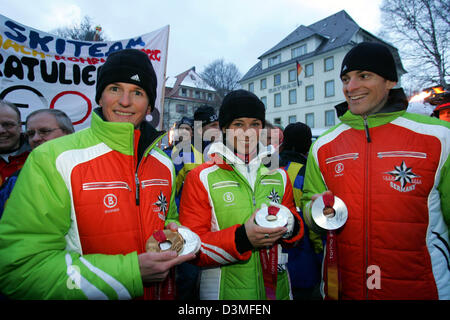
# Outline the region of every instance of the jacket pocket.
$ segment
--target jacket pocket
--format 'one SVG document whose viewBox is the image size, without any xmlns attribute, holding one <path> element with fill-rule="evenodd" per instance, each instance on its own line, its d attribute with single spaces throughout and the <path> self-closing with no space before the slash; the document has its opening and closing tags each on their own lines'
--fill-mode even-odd
<svg viewBox="0 0 450 320">
<path fill-rule="evenodd" d="M 336 156 L 331 157 L 326 159 L 325 162 L 327 164 L 339 161 L 346 160 L 357 160 L 359 157 L 359 153 L 346 153 L 348 154 L 344 154 Z"/>
<path fill-rule="evenodd" d="M 152 179 L 148 180 L 143 180 L 141 181 L 141 185 L 143 189 L 147 187 L 154 186 L 169 186 L 169 181 L 166 179 Z"/>
<path fill-rule="evenodd" d="M 111 181 L 107 182 L 95 182 L 83 183 L 82 186 L 82 190 L 88 191 L 91 190 L 96 190 L 115 189 L 126 189 L 130 191 L 131 191 L 131 189 L 129 185 L 125 182 L 121 181 Z"/>
<path fill-rule="evenodd" d="M 422 152 L 406 151 L 388 151 L 386 152 L 379 152 L 377 153 L 377 157 L 380 159 L 390 157 L 403 157 L 401 158 L 408 157 L 415 158 L 426 159 L 427 158 L 427 154 Z"/>
</svg>

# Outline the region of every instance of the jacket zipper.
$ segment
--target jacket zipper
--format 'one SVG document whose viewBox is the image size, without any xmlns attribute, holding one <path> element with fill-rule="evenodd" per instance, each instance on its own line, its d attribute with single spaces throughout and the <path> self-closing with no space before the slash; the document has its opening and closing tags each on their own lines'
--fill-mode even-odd
<svg viewBox="0 0 450 320">
<path fill-rule="evenodd" d="M 144 155 L 148 153 L 148 151 L 154 147 L 158 141 L 162 139 L 162 138 L 165 134 L 158 136 L 148 147 L 144 152 L 142 157 L 135 167 L 136 168 L 134 173 L 135 177 L 135 181 L 136 189 L 135 197 L 136 205 L 139 206 L 140 204 L 140 182 L 138 174 L 140 163 L 144 157 Z"/>
<path fill-rule="evenodd" d="M 365 173 L 366 177 L 365 181 L 364 198 L 364 209 L 363 209 L 365 221 L 365 227 L 364 225 L 365 233 L 365 264 L 363 270 L 363 285 L 365 293 L 366 301 L 369 297 L 369 292 L 367 286 L 366 280 L 369 256 L 369 194 L 370 178 L 369 171 L 370 161 L 371 139 L 370 137 L 367 116 L 364 116 L 364 124 L 366 135 L 366 141 L 367 139 L 366 148 L 366 160 Z"/>
<path fill-rule="evenodd" d="M 135 173 L 136 195 L 135 193 L 136 205 L 139 206 L 140 204 L 140 195 L 139 197 L 140 189 L 140 182 L 139 180 L 137 170 Z"/>
<path fill-rule="evenodd" d="M 372 142 L 371 141 L 371 139 L 369 131 L 368 123 L 367 119 L 367 115 L 364 115 L 363 117 L 364 121 L 364 125 L 366 137 L 368 143 Z"/>
</svg>

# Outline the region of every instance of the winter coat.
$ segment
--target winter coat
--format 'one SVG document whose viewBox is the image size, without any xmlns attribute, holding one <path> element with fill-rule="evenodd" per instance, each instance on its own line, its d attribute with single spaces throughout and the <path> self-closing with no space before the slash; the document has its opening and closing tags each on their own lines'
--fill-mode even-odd
<svg viewBox="0 0 450 320">
<path fill-rule="evenodd" d="M 162 135 L 145 122 L 136 131 L 131 123 L 117 123 L 104 121 L 99 108 L 92 116 L 91 127 L 46 143 L 33 150 L 20 174 L 7 205 L 0 226 L 0 286 L 2 293 L 12 298 L 27 299 L 126 299 L 138 297 L 160 299 L 160 286 L 154 285 L 144 289 L 140 272 L 137 255 L 145 251 L 145 243 L 155 230 L 162 229 L 168 222 L 177 218 L 177 210 L 174 204 L 174 168 L 169 158 L 155 146 Z"/>
<path fill-rule="evenodd" d="M 190 228 L 200 236 L 202 243 L 196 264 L 202 267 L 200 287 L 200 299 L 267 299 L 260 259 L 260 251 L 253 248 L 251 244 L 244 249 L 241 243 L 249 240 L 241 232 L 245 232 L 243 225 L 263 203 L 268 205 L 271 201 L 279 203 L 289 208 L 297 221 L 295 230 L 292 237 L 281 241 L 282 244 L 293 244 L 303 236 L 303 224 L 294 207 L 291 184 L 284 169 L 269 170 L 261 163 L 261 159 L 269 154 L 270 147 L 263 149 L 255 159 L 246 164 L 220 142 L 215 142 L 209 152 L 213 159 L 192 170 L 187 176 L 182 194 L 180 210 L 180 223 Z M 276 299 L 290 299 L 291 296 L 285 257 L 281 252 L 279 244 L 274 244 L 278 257 L 278 273 L 276 273 Z"/>
<path fill-rule="evenodd" d="M 329 130 L 315 141 L 309 154 L 305 178 L 303 201 L 305 220 L 312 227 L 310 207 L 312 195 L 330 190 L 345 203 L 348 209 L 348 219 L 345 225 L 337 231 L 338 266 L 341 279 L 341 298 L 346 299 L 450 299 L 450 261 L 448 227 L 450 223 L 450 136 L 449 123 L 433 118 L 405 112 L 408 103 L 402 89 L 393 89 L 385 106 L 381 111 L 363 118 L 348 111 L 345 103 L 336 107 L 341 110 L 340 123 Z"/>
</svg>

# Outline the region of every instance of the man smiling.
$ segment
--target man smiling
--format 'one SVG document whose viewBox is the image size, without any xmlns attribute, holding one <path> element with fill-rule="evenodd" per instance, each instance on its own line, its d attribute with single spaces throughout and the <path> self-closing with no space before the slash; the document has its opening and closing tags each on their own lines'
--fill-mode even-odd
<svg viewBox="0 0 450 320">
<path fill-rule="evenodd" d="M 325 259 L 322 292 L 328 299 L 450 299 L 449 243 L 450 207 L 450 137 L 449 122 L 406 112 L 408 102 L 402 88 L 394 88 L 398 80 L 394 59 L 388 47 L 378 43 L 363 42 L 351 49 L 344 58 L 341 69 L 341 78 L 346 102 L 336 106 L 341 122 L 316 140 L 309 153 L 302 199 L 305 219 L 309 226 L 320 232 L 311 217 L 311 203 L 328 189 L 344 201 L 348 209 L 348 219 L 345 225 L 336 232 L 338 259 L 337 268 L 331 259 Z M 340 271 L 340 277 L 327 276 L 335 274 L 336 268 Z"/>
<path fill-rule="evenodd" d="M 21 173 L 5 209 L 0 229 L 0 291 L 11 298 L 30 299 L 169 299 L 173 293 L 173 279 L 168 276 L 170 268 L 195 257 L 192 253 L 179 257 L 175 251 L 157 252 L 145 252 L 145 243 L 154 232 L 166 228 L 176 230 L 177 210 L 174 201 L 175 181 L 173 165 L 168 157 L 155 146 L 164 134 L 155 130 L 144 118 L 155 105 L 157 81 L 155 73 L 147 54 L 135 49 L 127 49 L 110 54 L 98 73 L 96 88 L 96 102 L 101 106 L 93 111 L 90 128 L 47 142 L 32 152 Z"/>
</svg>

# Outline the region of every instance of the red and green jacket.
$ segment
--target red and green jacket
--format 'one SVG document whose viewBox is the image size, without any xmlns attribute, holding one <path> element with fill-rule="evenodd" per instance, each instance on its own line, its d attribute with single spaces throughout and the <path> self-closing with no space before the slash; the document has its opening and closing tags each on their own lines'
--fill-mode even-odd
<svg viewBox="0 0 450 320">
<path fill-rule="evenodd" d="M 202 267 L 200 281 L 200 299 L 217 300 L 234 300 L 239 299 L 262 300 L 267 299 L 259 250 L 252 248 L 241 251 L 238 246 L 239 239 L 238 230 L 262 204 L 268 205 L 272 202 L 280 203 L 290 209 L 298 226 L 291 238 L 281 239 L 280 244 L 289 246 L 300 240 L 304 232 L 303 223 L 295 208 L 293 200 L 292 186 L 284 169 L 269 170 L 261 162 L 263 155 L 269 155 L 270 151 L 262 152 L 248 164 L 245 164 L 220 142 L 215 142 L 210 150 L 212 160 L 197 167 L 188 173 L 183 189 L 180 208 L 180 223 L 188 227 L 200 236 L 202 244 L 195 263 Z M 276 273 L 276 299 L 291 299 L 291 291 L 288 274 L 279 243 L 275 245 L 278 257 L 278 273 Z M 243 175 L 236 167 L 245 168 L 244 172 L 248 172 L 248 177 Z M 248 181 L 254 178 L 254 184 Z"/>
<path fill-rule="evenodd" d="M 341 280 L 341 298 L 346 299 L 450 299 L 449 233 L 450 215 L 450 128 L 449 123 L 433 118 L 405 112 L 407 102 L 394 103 L 400 92 L 393 90 L 390 103 L 379 113 L 370 115 L 365 119 L 348 111 L 340 117 L 341 123 L 330 129 L 315 141 L 309 153 L 302 199 L 306 222 L 311 226 L 310 200 L 312 195 L 329 190 L 344 201 L 348 209 L 348 219 L 345 225 L 337 231 L 338 255 Z M 378 270 L 378 285 L 372 286 L 374 270 Z"/>
<path fill-rule="evenodd" d="M 139 132 L 131 123 L 119 123 L 107 122 L 93 112 L 91 127 L 48 142 L 33 150 L 25 164 L 10 197 L 0 224 L 0 292 L 12 298 L 27 299 L 126 299 L 141 297 L 148 299 L 159 298 L 159 288 L 155 285 L 144 289 L 139 268 L 137 255 L 145 251 L 145 243 L 155 230 L 162 229 L 170 221 L 177 220 L 177 211 L 174 203 L 175 177 L 173 165 L 170 159 L 155 146 L 161 137 L 148 123 L 142 124 Z"/>
</svg>

